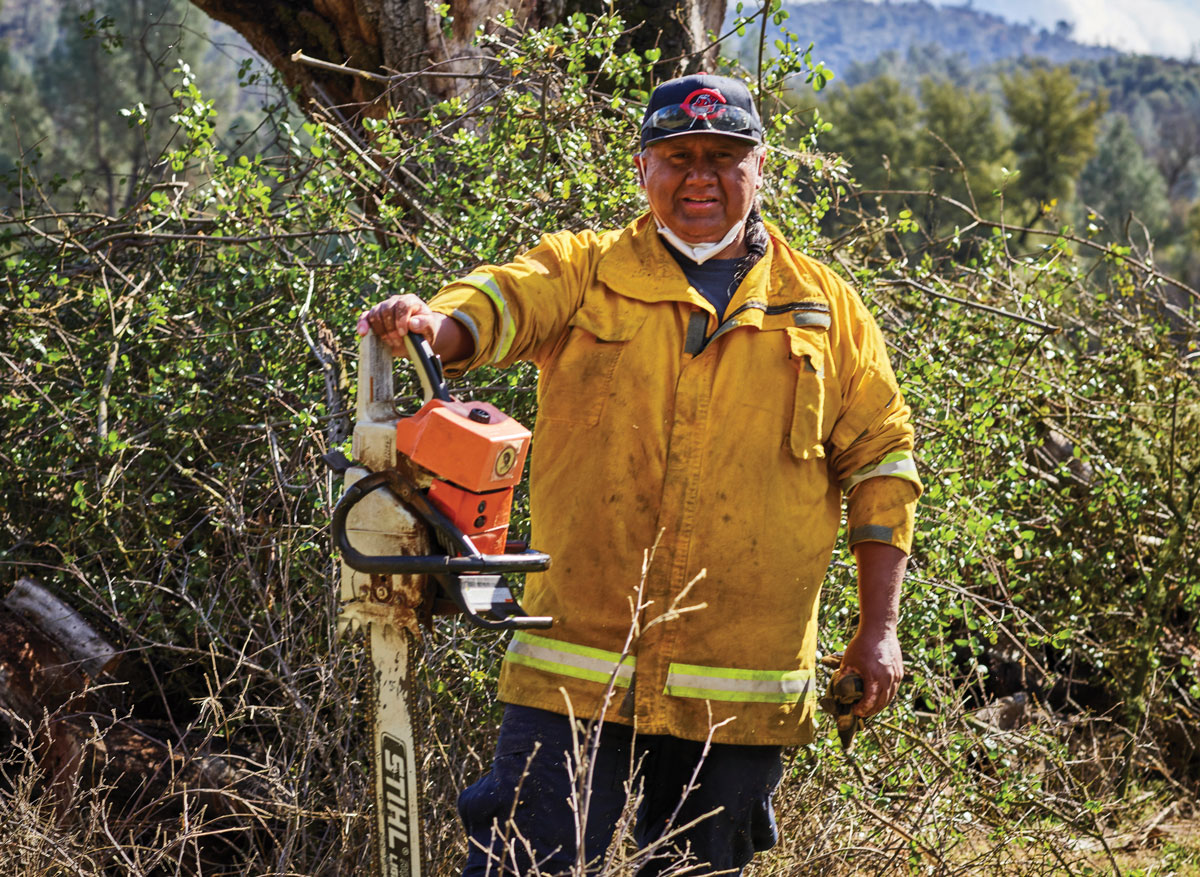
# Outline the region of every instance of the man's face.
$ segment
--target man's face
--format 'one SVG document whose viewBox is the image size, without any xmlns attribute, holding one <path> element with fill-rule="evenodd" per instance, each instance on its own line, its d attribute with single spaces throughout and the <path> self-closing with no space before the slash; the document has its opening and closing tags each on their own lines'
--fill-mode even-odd
<svg viewBox="0 0 1200 877">
<path fill-rule="evenodd" d="M 765 153 L 753 144 L 737 138 L 718 134 L 688 134 L 652 143 L 635 159 L 649 203 L 655 215 L 683 240 L 693 244 L 720 240 L 734 224 L 740 222 L 748 212 L 761 181 Z"/>
</svg>

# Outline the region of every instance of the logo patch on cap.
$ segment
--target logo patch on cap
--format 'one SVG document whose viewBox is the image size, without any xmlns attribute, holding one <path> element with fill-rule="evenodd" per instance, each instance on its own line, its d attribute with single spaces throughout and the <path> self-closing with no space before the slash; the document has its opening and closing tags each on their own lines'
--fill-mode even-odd
<svg viewBox="0 0 1200 877">
<path fill-rule="evenodd" d="M 710 88 L 701 88 L 691 93 L 680 105 L 685 112 L 694 119 L 707 119 L 716 117 L 722 114 L 725 110 L 726 99 L 718 90 Z"/>
</svg>

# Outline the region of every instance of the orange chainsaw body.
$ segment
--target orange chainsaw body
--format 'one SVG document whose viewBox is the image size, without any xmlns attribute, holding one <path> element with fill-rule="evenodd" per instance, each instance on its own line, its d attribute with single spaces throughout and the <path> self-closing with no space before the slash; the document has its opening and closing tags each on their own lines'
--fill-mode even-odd
<svg viewBox="0 0 1200 877">
<path fill-rule="evenodd" d="M 490 404 L 432 398 L 413 416 L 399 420 L 396 425 L 396 450 L 436 476 L 428 492 L 429 500 L 458 527 L 483 554 L 503 554 L 505 549 L 514 488 L 522 475 L 531 435 L 528 429 Z"/>
</svg>

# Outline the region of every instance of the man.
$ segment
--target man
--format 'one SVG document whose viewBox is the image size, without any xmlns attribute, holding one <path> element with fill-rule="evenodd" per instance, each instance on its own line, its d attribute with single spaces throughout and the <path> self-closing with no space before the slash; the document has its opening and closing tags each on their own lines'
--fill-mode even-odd
<svg viewBox="0 0 1200 877">
<path fill-rule="evenodd" d="M 848 495 L 848 534 L 858 565 L 861 618 L 839 671 L 861 676 L 865 693 L 853 711 L 870 717 L 891 701 L 904 671 L 895 627 L 919 484 L 912 455 L 912 431 L 878 329 L 856 294 L 831 271 L 790 249 L 777 230 L 762 223 L 755 204 L 765 159 L 761 121 L 744 83 L 703 74 L 671 81 L 655 89 L 645 114 L 636 166 L 650 211 L 621 231 L 555 234 L 508 265 L 483 267 L 440 291 L 428 305 L 413 295 L 394 296 L 372 308 L 359 322 L 399 351 L 406 331 L 427 335 L 452 372 L 528 359 L 540 368 L 531 468 L 532 543 L 553 556 L 551 571 L 529 577 L 523 603 L 531 614 L 554 616 L 553 629 L 514 635 L 501 672 L 500 697 L 507 705 L 492 772 L 463 792 L 458 805 L 472 843 L 467 875 L 559 871 L 606 854 L 629 787 L 641 792 L 635 839 L 659 853 L 640 873 L 657 873 L 690 856 L 702 872 L 738 869 L 776 840 L 770 797 L 781 777 L 780 748 L 813 738 L 817 602 L 839 524 L 842 494 Z M 568 716 L 604 720 L 584 813 L 568 762 L 574 739 Z"/>
</svg>

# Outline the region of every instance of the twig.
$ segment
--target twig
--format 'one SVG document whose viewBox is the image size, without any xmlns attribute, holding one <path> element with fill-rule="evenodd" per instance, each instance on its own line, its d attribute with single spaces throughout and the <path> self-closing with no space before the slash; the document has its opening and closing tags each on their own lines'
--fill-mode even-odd
<svg viewBox="0 0 1200 877">
<path fill-rule="evenodd" d="M 394 77 L 382 75 L 357 68 L 352 68 L 346 63 L 340 65 L 305 55 L 302 50 L 297 50 L 290 57 L 291 61 L 315 68 L 342 73 L 375 82 L 390 83 Z"/>
<path fill-rule="evenodd" d="M 930 296 L 949 301 L 971 308 L 1030 325 L 1040 329 L 1047 334 L 1057 334 L 1061 328 L 998 308 L 971 301 L 944 293 L 938 292 L 929 287 L 914 280 L 906 278 L 898 279 L 878 279 L 874 283 L 890 286 L 907 286 L 917 289 Z"/>
<path fill-rule="evenodd" d="M 1006 232 L 1018 232 L 1024 235 L 1033 234 L 1045 237 L 1061 238 L 1131 265 L 1154 279 L 1176 287 L 1194 299 L 1200 302 L 1200 292 L 1180 279 L 1164 274 L 1145 262 L 1132 256 L 1116 252 L 1113 248 L 1084 237 L 1060 230 L 1041 229 L 1030 226 L 1011 225 L 1001 221 L 990 220 L 981 216 L 972 208 L 958 200 L 931 190 L 882 189 L 878 190 L 859 190 L 851 196 L 860 199 L 870 196 L 887 195 L 905 195 L 936 198 L 943 202 L 959 208 L 981 227 L 997 229 Z M 1011 254 L 1005 253 L 1010 265 L 1015 261 Z"/>
<path fill-rule="evenodd" d="M 423 77 L 458 79 L 491 79 L 496 77 L 482 72 L 477 74 L 436 71 L 427 69 L 386 75 L 374 73 L 363 69 L 350 67 L 348 63 L 338 64 L 311 57 L 304 54 L 302 50 L 298 50 L 291 55 L 292 61 L 316 68 L 338 72 L 376 82 L 391 84 L 414 78 Z M 446 60 L 438 63 L 449 63 L 467 60 L 490 60 L 483 56 L 478 57 L 468 55 Z"/>
</svg>

